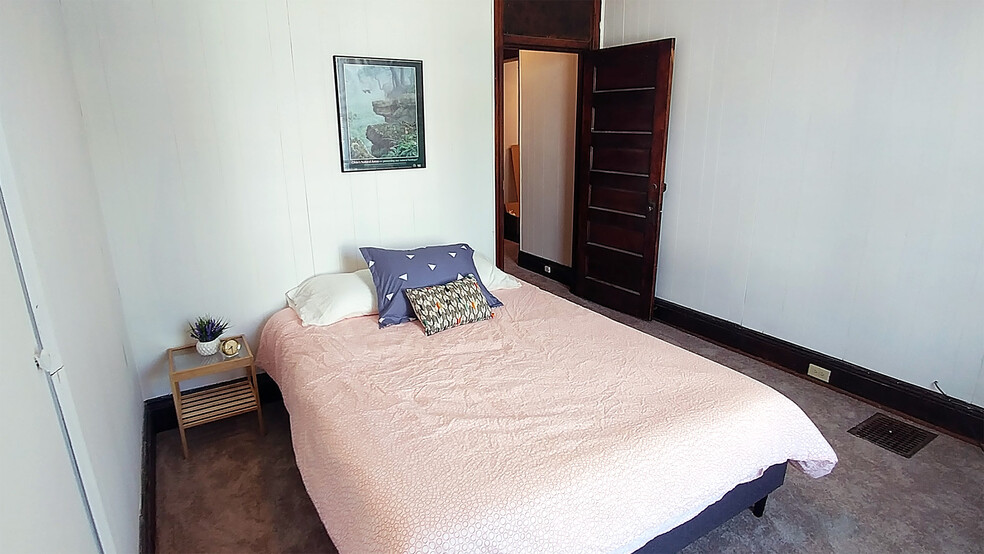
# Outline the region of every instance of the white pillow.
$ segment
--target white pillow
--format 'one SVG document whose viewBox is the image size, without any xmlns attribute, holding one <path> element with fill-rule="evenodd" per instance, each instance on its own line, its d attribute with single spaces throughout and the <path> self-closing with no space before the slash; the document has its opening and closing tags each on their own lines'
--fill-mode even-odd
<svg viewBox="0 0 984 554">
<path fill-rule="evenodd" d="M 322 326 L 329 325 L 347 318 L 378 314 L 376 291 L 369 269 L 364 269 L 350 273 L 321 274 L 309 278 L 293 289 L 286 293 L 287 303 L 296 313 L 304 326 Z M 520 281 L 497 268 L 490 260 L 479 253 L 474 252 L 474 261 L 481 280 L 488 290 L 516 289 L 523 285 Z"/>
<path fill-rule="evenodd" d="M 329 325 L 347 318 L 374 314 L 378 313 L 375 288 L 369 269 L 364 269 L 355 272 L 317 275 L 309 278 L 293 289 L 286 293 L 288 307 L 292 308 L 301 320 L 304 326 L 317 325 Z"/>
<path fill-rule="evenodd" d="M 482 282 L 489 291 L 496 290 L 519 288 L 523 284 L 519 280 L 497 268 L 490 260 L 475 250 L 474 255 L 474 262 L 479 273 L 479 277 Z"/>
</svg>

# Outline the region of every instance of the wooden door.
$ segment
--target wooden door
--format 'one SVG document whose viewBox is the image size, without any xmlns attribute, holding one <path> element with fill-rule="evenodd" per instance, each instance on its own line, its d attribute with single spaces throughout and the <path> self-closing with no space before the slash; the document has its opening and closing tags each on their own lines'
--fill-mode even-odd
<svg viewBox="0 0 984 554">
<path fill-rule="evenodd" d="M 574 254 L 575 294 L 625 313 L 650 320 L 654 301 L 658 240 L 663 191 L 672 68 L 675 38 L 657 41 L 597 50 L 585 54 L 582 77 L 582 114 L 575 197 L 577 232 Z"/>
</svg>

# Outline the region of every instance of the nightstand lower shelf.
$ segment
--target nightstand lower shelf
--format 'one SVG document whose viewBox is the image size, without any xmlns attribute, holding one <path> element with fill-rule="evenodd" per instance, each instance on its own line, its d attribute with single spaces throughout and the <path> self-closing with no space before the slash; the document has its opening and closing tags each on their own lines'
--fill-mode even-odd
<svg viewBox="0 0 984 554">
<path fill-rule="evenodd" d="M 248 378 L 243 378 L 224 385 L 203 391 L 181 395 L 181 421 L 186 428 L 253 411 L 258 410 L 258 402 Z"/>
</svg>

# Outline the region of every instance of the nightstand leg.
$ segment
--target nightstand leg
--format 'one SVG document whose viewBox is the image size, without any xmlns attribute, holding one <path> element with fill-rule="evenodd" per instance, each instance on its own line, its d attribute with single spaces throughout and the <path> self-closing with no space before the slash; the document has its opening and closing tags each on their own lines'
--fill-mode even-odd
<svg viewBox="0 0 984 554">
<path fill-rule="evenodd" d="M 172 389 L 172 396 L 175 407 L 176 416 L 183 450 L 183 456 L 186 460 L 189 454 L 182 413 L 181 404 L 181 392 L 178 383 L 172 381 L 171 385 Z"/>
<path fill-rule="evenodd" d="M 188 446 L 185 431 L 183 424 L 179 421 L 179 432 L 182 444 L 183 454 L 183 458 L 187 459 L 189 455 Z"/>
<path fill-rule="evenodd" d="M 265 426 L 262 413 L 261 402 L 259 396 L 255 365 L 251 364 L 249 368 L 250 380 L 253 391 L 254 397 L 257 407 L 257 413 L 260 431 L 261 435 L 265 435 Z"/>
</svg>

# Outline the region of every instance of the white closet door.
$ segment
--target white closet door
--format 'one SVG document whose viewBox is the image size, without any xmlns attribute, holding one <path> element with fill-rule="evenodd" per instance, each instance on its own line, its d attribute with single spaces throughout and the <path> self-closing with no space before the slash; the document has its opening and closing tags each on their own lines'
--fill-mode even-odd
<svg viewBox="0 0 984 554">
<path fill-rule="evenodd" d="M 578 58 L 576 54 L 521 50 L 519 55 L 520 155 L 520 250 L 568 266 L 572 266 L 572 250 L 576 135 Z"/>
<path fill-rule="evenodd" d="M 72 468 L 70 454 L 63 437 L 45 375 L 33 363 L 35 339 L 3 217 L 0 212 L 0 500 L 0 552 L 36 553 L 94 553 L 98 549 Z"/>
</svg>

